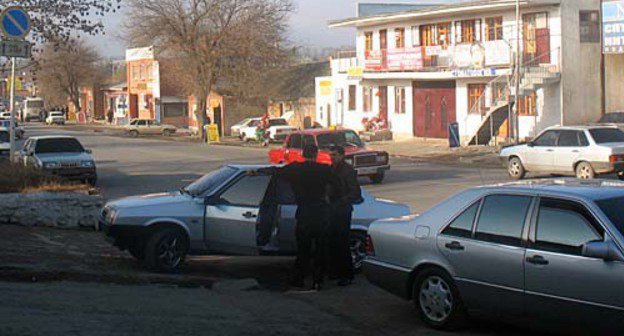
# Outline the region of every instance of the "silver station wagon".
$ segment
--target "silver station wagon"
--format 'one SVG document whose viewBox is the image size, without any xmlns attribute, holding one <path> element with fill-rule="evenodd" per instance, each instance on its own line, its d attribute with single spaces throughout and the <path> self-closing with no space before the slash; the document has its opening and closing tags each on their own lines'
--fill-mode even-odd
<svg viewBox="0 0 624 336">
<path fill-rule="evenodd" d="M 100 219 L 100 228 L 114 245 L 129 252 L 151 269 L 162 271 L 173 271 L 179 266 L 187 253 L 196 254 L 212 253 L 242 255 L 294 255 L 296 251 L 295 232 L 295 219 L 296 207 L 290 186 L 278 176 L 247 174 L 252 170 L 268 167 L 268 165 L 228 165 L 206 175 L 187 187 L 174 192 L 131 197 L 110 202 L 103 208 Z M 365 239 L 369 224 L 378 219 L 409 214 L 409 207 L 395 202 L 377 199 L 362 189 L 363 201 L 354 206 L 351 240 L 352 255 L 355 268 L 360 267 L 365 255 Z"/>
<path fill-rule="evenodd" d="M 459 193 L 419 216 L 376 221 L 369 228 L 368 256 L 364 263 L 364 272 L 370 281 L 406 299 L 412 300 L 421 319 L 431 327 L 443 329 L 457 328 L 467 316 L 483 315 L 510 321 L 523 321 L 530 326 L 565 328 L 586 327 L 593 331 L 616 332 L 621 335 L 624 330 L 624 186 L 621 182 L 596 180 L 583 182 L 571 179 L 562 179 L 475 188 Z"/>
</svg>

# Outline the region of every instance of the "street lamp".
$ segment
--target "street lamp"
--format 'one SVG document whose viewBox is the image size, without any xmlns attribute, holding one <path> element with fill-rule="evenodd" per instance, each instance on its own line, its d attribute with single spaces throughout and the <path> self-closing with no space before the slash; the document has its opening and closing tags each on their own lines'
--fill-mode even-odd
<svg viewBox="0 0 624 336">
<path fill-rule="evenodd" d="M 520 0 L 516 0 L 516 53 L 515 86 L 515 98 L 514 107 L 513 126 L 514 140 L 517 145 L 519 142 L 519 110 L 518 106 L 519 102 L 520 78 L 521 63 L 520 50 Z"/>
</svg>

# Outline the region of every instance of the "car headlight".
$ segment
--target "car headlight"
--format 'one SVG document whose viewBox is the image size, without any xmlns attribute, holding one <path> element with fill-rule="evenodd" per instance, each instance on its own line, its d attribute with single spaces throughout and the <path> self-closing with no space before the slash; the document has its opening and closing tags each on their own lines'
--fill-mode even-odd
<svg viewBox="0 0 624 336">
<path fill-rule="evenodd" d="M 43 165 L 43 167 L 47 169 L 51 169 L 60 167 L 60 163 L 58 162 L 44 162 Z"/>
<path fill-rule="evenodd" d="M 86 168 L 94 167 L 95 165 L 93 161 L 82 161 L 81 163 L 81 167 Z"/>
<path fill-rule="evenodd" d="M 381 154 L 376 157 L 376 162 L 384 164 L 388 162 L 388 158 L 387 154 Z"/>
<path fill-rule="evenodd" d="M 113 224 L 116 218 L 117 214 L 117 210 L 115 209 L 109 209 L 108 213 L 107 214 L 105 219 L 107 223 Z"/>
</svg>

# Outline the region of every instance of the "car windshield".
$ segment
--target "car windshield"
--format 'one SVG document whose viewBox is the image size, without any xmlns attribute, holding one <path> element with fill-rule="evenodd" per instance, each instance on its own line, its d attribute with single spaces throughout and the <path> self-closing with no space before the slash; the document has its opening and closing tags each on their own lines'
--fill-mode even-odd
<svg viewBox="0 0 624 336">
<path fill-rule="evenodd" d="M 594 140 L 597 144 L 609 143 L 620 142 L 624 142 L 624 132 L 616 128 L 600 128 L 598 129 L 593 129 L 589 131 L 592 136 Z"/>
<path fill-rule="evenodd" d="M 5 131 L 0 131 L 0 143 L 3 143 L 10 142 L 10 137 L 9 132 Z"/>
<path fill-rule="evenodd" d="M 624 213 L 622 210 L 624 207 L 624 197 L 615 197 L 596 201 L 596 203 L 604 213 L 609 219 L 614 226 L 624 235 Z"/>
<path fill-rule="evenodd" d="M 77 153 L 84 152 L 84 149 L 78 140 L 71 138 L 58 138 L 56 139 L 42 139 L 38 140 L 36 144 L 36 148 L 35 152 L 38 154 L 53 153 Z"/>
<path fill-rule="evenodd" d="M 43 101 L 27 101 L 26 104 L 27 108 L 42 108 L 44 104 Z"/>
<path fill-rule="evenodd" d="M 320 134 L 317 136 L 317 140 L 319 148 L 328 148 L 332 146 L 348 146 L 363 147 L 364 145 L 360 138 L 355 132 L 351 131 L 344 132 L 336 132 Z"/>
<path fill-rule="evenodd" d="M 229 166 L 225 166 L 206 175 L 200 178 L 188 186 L 181 189 L 182 192 L 186 192 L 192 196 L 198 196 L 206 194 L 212 191 L 217 187 L 236 174 L 238 171 L 237 169 Z"/>
<path fill-rule="evenodd" d="M 283 119 L 270 119 L 269 121 L 269 125 L 272 126 L 286 126 L 289 124 Z"/>
</svg>

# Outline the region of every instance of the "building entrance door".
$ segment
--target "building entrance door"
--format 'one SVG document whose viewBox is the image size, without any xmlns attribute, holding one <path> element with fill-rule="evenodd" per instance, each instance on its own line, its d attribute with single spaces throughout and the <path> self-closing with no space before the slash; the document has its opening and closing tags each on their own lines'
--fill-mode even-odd
<svg viewBox="0 0 624 336">
<path fill-rule="evenodd" d="M 430 82 L 413 82 L 413 134 L 417 137 L 448 138 L 448 125 L 456 121 L 456 102 L 455 81 L 432 81 Z"/>
<path fill-rule="evenodd" d="M 130 97 L 130 102 L 129 106 L 130 114 L 130 119 L 134 119 L 139 117 L 138 108 L 138 95 L 135 94 L 131 94 Z"/>
<path fill-rule="evenodd" d="M 379 118 L 383 120 L 386 124 L 388 121 L 388 90 L 387 86 L 380 86 L 378 90 L 379 90 Z"/>
</svg>

